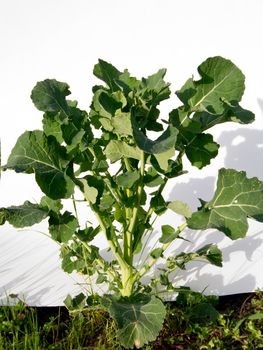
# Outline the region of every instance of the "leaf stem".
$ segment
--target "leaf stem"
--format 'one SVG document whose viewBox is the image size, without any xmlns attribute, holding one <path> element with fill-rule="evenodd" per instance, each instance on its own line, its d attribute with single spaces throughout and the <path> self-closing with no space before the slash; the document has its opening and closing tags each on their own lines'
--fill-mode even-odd
<svg viewBox="0 0 263 350">
<path fill-rule="evenodd" d="M 146 274 L 157 261 L 160 258 L 152 258 L 149 262 L 148 264 L 144 264 L 144 265 L 141 270 L 141 271 L 138 272 L 138 277 L 140 278 Z M 178 235 L 187 227 L 187 223 L 183 223 L 185 224 L 180 225 L 177 230 L 176 232 Z M 161 247 L 163 251 L 163 252 L 170 246 L 173 241 L 167 243 L 164 243 Z"/>
<path fill-rule="evenodd" d="M 95 260 L 102 269 L 107 272 L 107 273 L 112 279 L 113 281 L 117 276 L 118 278 L 118 276 L 115 271 L 113 272 L 107 269 L 105 263 L 104 259 L 101 257 L 97 258 Z M 86 248 L 89 253 L 93 252 L 92 251 L 92 248 L 85 242 L 81 241 L 81 244 Z"/>
<path fill-rule="evenodd" d="M 73 206 L 75 214 L 78 224 L 79 226 L 79 219 L 77 209 L 76 202 L 76 198 L 75 200 L 74 194 L 72 194 L 72 198 Z"/>
</svg>

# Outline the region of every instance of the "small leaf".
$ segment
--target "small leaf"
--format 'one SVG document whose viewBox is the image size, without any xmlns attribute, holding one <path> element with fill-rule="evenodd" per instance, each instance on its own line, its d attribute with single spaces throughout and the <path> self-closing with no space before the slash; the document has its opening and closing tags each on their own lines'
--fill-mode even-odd
<svg viewBox="0 0 263 350">
<path fill-rule="evenodd" d="M 49 112 L 56 112 L 63 111 L 66 115 L 68 108 L 68 104 L 67 106 L 66 98 L 70 93 L 69 87 L 67 83 L 60 82 L 54 79 L 46 79 L 46 80 L 39 82 L 35 86 L 32 91 L 31 98 L 34 104 L 40 111 Z"/>
<path fill-rule="evenodd" d="M 162 328 L 166 312 L 163 304 L 160 299 L 153 296 L 143 295 L 139 295 L 131 299 L 125 298 L 119 300 L 114 297 L 108 297 L 102 301 L 107 308 L 112 318 L 116 320 L 118 327 L 117 336 L 122 346 L 129 349 L 135 348 L 140 348 L 149 342 L 155 340 Z"/>
<path fill-rule="evenodd" d="M 151 207 L 157 215 L 162 215 L 167 209 L 166 203 L 164 199 L 160 193 L 158 193 L 151 199 L 150 204 Z"/>
<path fill-rule="evenodd" d="M 211 159 L 215 158 L 216 157 L 218 153 L 219 146 L 215 141 L 214 143 L 212 135 L 208 134 L 198 134 L 196 135 L 191 135 L 186 146 L 185 152 L 192 165 L 195 166 L 200 169 L 209 164 L 210 164 Z"/>
<path fill-rule="evenodd" d="M 162 153 L 155 154 L 154 156 L 156 159 L 160 167 L 163 171 L 167 171 L 169 167 L 169 161 L 175 154 L 175 149 L 173 148 L 169 149 L 169 150 Z"/>
<path fill-rule="evenodd" d="M 145 185 L 149 187 L 155 187 L 160 185 L 164 183 L 164 180 L 153 167 L 150 167 L 146 173 L 143 180 L 144 180 Z"/>
<path fill-rule="evenodd" d="M 67 309 L 72 312 L 73 311 L 79 311 L 83 310 L 86 304 L 86 296 L 82 293 L 81 293 L 76 296 L 72 298 L 69 294 L 64 301 L 64 303 Z"/>
<path fill-rule="evenodd" d="M 244 237 L 248 229 L 247 217 L 263 222 L 263 183 L 256 178 L 247 178 L 245 172 L 241 172 L 231 169 L 223 169 L 225 168 L 219 170 L 219 172 L 216 191 L 212 200 L 203 205 L 201 209 L 193 214 L 189 220 L 188 218 L 188 227 L 194 229 L 202 229 L 215 228 L 225 233 L 230 239 L 236 239 Z"/>
<path fill-rule="evenodd" d="M 112 195 L 108 194 L 104 194 L 100 200 L 100 202 L 99 207 L 101 211 L 104 211 L 108 209 L 112 209 L 112 207 L 115 202 L 115 200 Z"/>
<path fill-rule="evenodd" d="M 175 212 L 176 213 L 183 216 L 187 218 L 191 217 L 192 213 L 191 209 L 186 203 L 176 200 L 177 201 L 173 201 L 168 204 L 168 208 Z"/>
<path fill-rule="evenodd" d="M 101 274 L 99 274 L 98 278 L 96 280 L 96 284 L 101 284 L 105 282 L 107 282 L 107 277 L 105 275 Z"/>
<path fill-rule="evenodd" d="M 150 254 L 152 258 L 156 259 L 160 258 L 163 254 L 163 249 L 161 248 L 155 248 Z"/>
<path fill-rule="evenodd" d="M 111 94 L 106 91 L 102 89 L 95 91 L 95 93 L 93 99 L 93 106 L 95 111 L 102 117 L 109 118 L 109 119 L 114 116 L 116 111 L 122 107 L 122 103 L 116 100 Z"/>
<path fill-rule="evenodd" d="M 139 172 L 137 171 L 129 171 L 117 176 L 116 181 L 117 185 L 122 187 L 131 188 L 134 184 L 135 182 L 139 180 L 140 176 Z"/>
<path fill-rule="evenodd" d="M 87 180 L 85 179 L 80 179 L 79 181 L 81 182 L 84 188 L 84 195 L 87 202 L 90 202 L 95 205 L 98 194 L 98 190 L 95 187 L 89 186 Z"/>
<path fill-rule="evenodd" d="M 59 119 L 59 113 L 56 114 L 47 112 L 44 115 L 42 123 L 43 125 L 43 130 L 46 136 L 54 136 L 60 145 L 63 141 L 63 137 L 61 127 L 61 122 Z"/>
<path fill-rule="evenodd" d="M 216 266 L 222 267 L 222 254 L 221 250 L 217 247 L 218 246 L 213 244 L 209 244 L 205 246 L 196 251 L 197 255 L 198 253 L 200 257 L 204 257 L 212 264 Z"/>
<path fill-rule="evenodd" d="M 78 226 L 78 223 L 76 218 L 71 214 L 67 211 L 61 215 L 57 215 L 55 216 L 51 215 L 49 221 L 49 231 L 52 237 L 55 241 L 61 242 L 65 242 L 69 241 L 75 232 Z"/>
<path fill-rule="evenodd" d="M 178 233 L 172 226 L 168 225 L 164 225 L 161 227 L 162 231 L 162 235 L 160 239 L 159 238 L 160 243 L 166 244 L 167 243 L 171 242 L 176 238 L 178 237 Z"/>
<path fill-rule="evenodd" d="M 75 233 L 78 238 L 82 241 L 84 242 L 88 242 L 92 241 L 95 237 L 100 231 L 100 226 L 99 226 L 94 229 L 92 227 L 88 227 L 82 230 L 79 230 Z"/>
<path fill-rule="evenodd" d="M 144 93 L 143 92 L 143 97 L 149 97 L 146 95 L 150 95 L 152 100 L 153 100 L 156 105 L 163 100 L 169 98 L 170 94 L 170 90 L 169 88 L 170 84 L 165 82 L 163 79 L 166 73 L 166 69 L 160 69 L 160 70 L 152 75 L 147 77 L 148 78 L 142 78 L 142 81 L 140 87 Z"/>
<path fill-rule="evenodd" d="M 138 124 L 136 120 L 135 111 L 133 110 L 131 115 L 131 119 L 134 139 L 135 139 L 136 143 L 140 149 L 147 153 L 154 154 L 158 154 L 166 152 L 170 150 L 170 149 L 174 149 L 178 131 L 178 130 L 170 124 L 167 128 L 159 138 L 153 141 L 148 138 L 140 129 Z"/>
<path fill-rule="evenodd" d="M 99 62 L 94 66 L 93 74 L 98 78 L 105 82 L 107 84 L 111 91 L 115 91 L 119 90 L 119 88 L 115 81 L 115 80 L 119 78 L 122 73 L 116 69 L 113 65 L 99 58 Z"/>
<path fill-rule="evenodd" d="M 41 198 L 40 205 L 43 208 L 47 209 L 49 212 L 52 211 L 55 213 L 59 213 L 59 212 L 63 207 L 63 206 L 60 200 L 54 200 L 46 196 L 45 196 Z"/>
<path fill-rule="evenodd" d="M 210 303 L 203 302 L 203 303 L 198 304 L 193 306 L 191 312 L 191 317 L 190 315 L 191 320 L 196 322 L 196 321 L 205 323 L 206 322 L 213 322 L 217 320 L 220 314 L 219 313 Z"/>
<path fill-rule="evenodd" d="M 129 158 L 131 158 L 139 160 L 141 159 L 141 151 L 136 147 L 131 146 L 126 143 L 122 141 L 115 140 L 111 140 L 105 149 L 105 154 L 108 159 L 113 163 L 120 159 L 124 157 Z"/>
</svg>

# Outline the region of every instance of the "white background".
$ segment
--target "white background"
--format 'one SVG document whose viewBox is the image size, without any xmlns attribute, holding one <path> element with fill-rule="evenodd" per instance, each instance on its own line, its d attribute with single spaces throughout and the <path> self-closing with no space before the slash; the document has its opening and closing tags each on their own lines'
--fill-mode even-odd
<svg viewBox="0 0 263 350">
<path fill-rule="evenodd" d="M 41 113 L 35 109 L 30 99 L 30 93 L 36 82 L 48 78 L 55 78 L 70 85 L 73 99 L 77 99 L 81 108 L 88 109 L 91 98 L 91 87 L 97 82 L 92 73 L 93 67 L 99 58 L 109 61 L 121 70 L 126 68 L 137 77 L 150 75 L 160 68 L 167 68 L 167 81 L 172 82 L 172 92 L 176 91 L 196 70 L 197 66 L 208 57 L 218 55 L 231 59 L 246 75 L 246 89 L 242 106 L 256 113 L 256 122 L 249 126 L 227 124 L 212 128 L 215 139 L 222 145 L 218 158 L 201 172 L 195 170 L 173 182 L 166 192 L 166 199 L 180 199 L 189 203 L 194 210 L 198 205 L 197 198 L 210 199 L 212 195 L 217 169 L 222 166 L 246 170 L 249 176 L 256 176 L 263 180 L 262 162 L 263 158 L 263 56 L 262 45 L 263 23 L 263 2 L 259 0 L 183 0 L 134 0 L 130 1 L 118 0 L 22 0 L 0 0 L 0 130 L 2 145 L 2 163 L 6 162 L 8 156 L 19 135 L 26 130 L 41 128 Z M 76 275 L 68 276 L 59 269 L 58 245 L 36 230 L 47 231 L 45 226 L 20 232 L 7 225 L 0 227 L 0 293 L 3 297 L 11 293 L 17 293 L 32 305 L 60 305 L 68 292 L 75 293 L 82 288 L 75 283 L 84 281 Z M 208 243 L 218 243 L 223 252 L 225 265 L 222 269 L 198 264 L 190 265 L 188 271 L 175 276 L 176 285 L 185 284 L 207 293 L 224 294 L 247 292 L 263 287 L 262 265 L 263 261 L 263 225 L 251 221 L 248 237 L 234 242 L 212 230 L 204 232 L 188 232 L 188 237 L 195 242 L 190 245 L 181 244 L 181 248 L 187 251 Z M 31 176 L 7 172 L 2 174 L 0 186 L 0 207 L 15 204 L 20 204 L 25 200 L 38 200 L 41 196 Z M 170 102 L 163 104 L 162 114 L 179 104 L 174 94 Z M 172 213 L 158 223 L 158 227 L 164 222 L 175 223 Z"/>
</svg>

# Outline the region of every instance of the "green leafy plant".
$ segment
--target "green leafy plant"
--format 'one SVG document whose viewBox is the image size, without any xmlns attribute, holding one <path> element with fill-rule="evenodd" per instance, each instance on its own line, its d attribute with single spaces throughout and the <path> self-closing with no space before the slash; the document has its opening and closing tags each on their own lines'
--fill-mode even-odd
<svg viewBox="0 0 263 350">
<path fill-rule="evenodd" d="M 180 290 L 171 280 L 171 273 L 177 269 L 185 269 L 188 262 L 201 259 L 217 266 L 222 266 L 222 253 L 215 244 L 209 244 L 194 252 L 181 252 L 177 255 L 167 256 L 166 251 L 174 241 L 184 239 L 182 232 L 189 228 L 195 230 L 216 228 L 232 239 L 245 237 L 248 227 L 247 217 L 263 222 L 263 183 L 256 178 L 247 178 L 245 172 L 228 169 L 219 170 L 216 190 L 213 198 L 208 202 L 201 200 L 201 206 L 194 214 L 187 204 L 177 200 L 167 202 L 162 193 L 169 180 L 184 174 L 184 156 L 194 166 L 201 169 L 207 165 L 216 157 L 219 147 L 207 130 L 218 124 L 231 121 L 246 124 L 254 121 L 254 114 L 239 105 L 244 89 L 244 75 L 232 62 L 221 57 L 212 57 L 203 62 L 198 68 L 200 80 L 190 78 L 176 94 L 183 105 L 172 110 L 167 119 L 161 119 L 158 105 L 170 96 L 170 84 L 164 81 L 165 69 L 140 80 L 131 76 L 127 70 L 121 71 L 101 59 L 94 67 L 94 75 L 104 83 L 93 87 L 93 97 L 89 112 L 78 109 L 77 102 L 66 99 L 70 92 L 68 84 L 48 79 L 37 83 L 32 92 L 31 98 L 36 107 L 43 112 L 43 130 L 27 131 L 20 136 L 2 170 L 13 170 L 19 173 L 33 173 L 37 183 L 45 195 L 38 203 L 26 202 L 19 206 L 12 206 L 0 209 L 0 224 L 8 222 L 15 227 L 31 226 L 48 218 L 50 236 L 61 245 L 62 268 L 69 273 L 76 271 L 87 277 L 96 276 L 96 283 L 108 285 L 108 292 L 95 302 L 104 305 L 117 323 L 119 341 L 126 348 L 140 347 L 155 339 L 161 329 L 165 314 L 165 307 L 158 295 L 163 290 L 173 292 Z M 184 222 L 178 227 L 168 224 L 162 226 L 158 246 L 150 249 L 146 243 L 153 231 L 156 218 L 164 214 L 168 209 L 184 218 Z M 75 298 L 68 297 L 65 304 L 71 309 L 84 309 L 91 298 L 81 294 Z M 94 243 L 94 237 L 104 233 L 111 255 L 106 258 Z M 145 285 L 143 279 L 154 267 L 160 258 L 165 266 Z M 88 205 L 86 222 L 82 222 L 78 214 L 79 206 Z M 143 261 L 135 259 L 146 250 L 147 258 Z M 72 213 L 64 208 L 68 199 L 72 204 Z M 95 214 L 97 225 L 92 217 L 91 213 Z M 157 138 L 151 139 L 157 133 Z"/>
</svg>

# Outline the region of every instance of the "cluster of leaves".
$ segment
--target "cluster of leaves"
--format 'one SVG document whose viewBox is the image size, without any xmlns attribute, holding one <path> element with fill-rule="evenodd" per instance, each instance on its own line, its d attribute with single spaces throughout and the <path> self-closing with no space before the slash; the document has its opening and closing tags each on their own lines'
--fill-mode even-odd
<svg viewBox="0 0 263 350">
<path fill-rule="evenodd" d="M 171 291 L 177 288 L 170 279 L 170 273 L 177 269 L 184 269 L 189 261 L 201 258 L 217 266 L 222 266 L 222 255 L 217 245 L 207 245 L 195 252 L 180 254 L 166 258 L 166 267 L 150 285 L 144 286 L 141 282 L 142 277 L 153 267 L 159 258 L 164 258 L 166 250 L 175 239 L 182 239 L 181 233 L 185 228 L 198 229 L 216 228 L 232 239 L 244 237 L 248 229 L 247 217 L 263 222 L 263 183 L 256 178 L 248 179 L 245 173 L 230 169 L 219 170 L 216 192 L 211 201 L 202 203 L 197 212 L 192 213 L 187 204 L 179 201 L 167 202 L 162 194 L 168 180 L 184 174 L 183 161 L 185 155 L 194 167 L 202 169 L 217 155 L 219 146 L 207 130 L 217 124 L 231 121 L 246 124 L 254 120 L 253 113 L 242 108 L 239 103 L 244 91 L 244 75 L 232 62 L 221 57 L 212 57 L 203 62 L 198 68 L 200 80 L 190 78 L 176 94 L 183 104 L 172 110 L 166 119 L 160 119 L 159 103 L 170 97 L 170 84 L 164 81 L 165 69 L 161 69 L 156 73 L 140 80 L 131 76 L 127 70 L 121 71 L 101 59 L 94 67 L 94 73 L 104 84 L 93 87 L 93 96 L 89 112 L 78 109 L 77 102 L 66 99 L 70 93 L 68 84 L 48 79 L 37 83 L 32 92 L 31 98 L 36 107 L 43 112 L 43 130 L 27 131 L 19 137 L 3 169 L 35 174 L 35 180 L 45 195 L 38 204 L 27 201 L 23 205 L 0 208 L 0 224 L 8 222 L 15 227 L 30 226 L 48 218 L 50 236 L 61 244 L 62 267 L 67 272 L 76 271 L 87 276 L 97 275 L 97 283 L 107 283 L 112 294 L 102 300 L 119 325 L 119 339 L 126 348 L 139 347 L 156 337 L 161 328 L 165 313 L 165 308 L 161 301 L 150 293 L 162 286 Z M 155 216 L 160 216 L 169 209 L 185 218 L 185 223 L 177 228 L 163 224 L 158 247 L 148 252 L 148 257 L 141 267 L 134 264 L 134 256 L 144 250 L 143 243 L 152 232 Z M 80 224 L 77 213 L 79 200 L 85 202 L 95 214 L 98 222 L 93 228 L 88 219 L 84 226 Z M 101 232 L 105 235 L 112 253 L 112 259 L 104 259 L 98 247 L 91 242 Z M 66 211 L 63 206 L 66 199 L 73 201 L 74 212 Z M 160 133 L 154 141 L 150 137 L 151 133 Z M 81 296 L 80 301 L 84 303 L 86 299 Z"/>
</svg>

